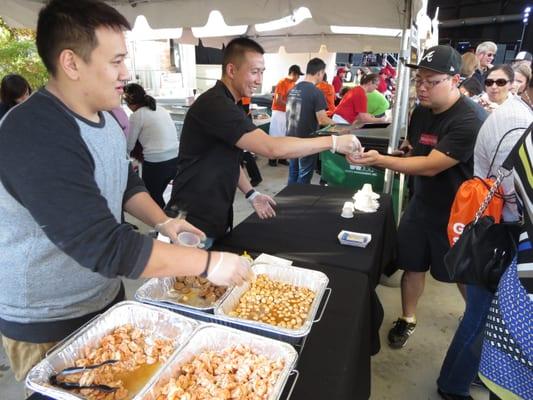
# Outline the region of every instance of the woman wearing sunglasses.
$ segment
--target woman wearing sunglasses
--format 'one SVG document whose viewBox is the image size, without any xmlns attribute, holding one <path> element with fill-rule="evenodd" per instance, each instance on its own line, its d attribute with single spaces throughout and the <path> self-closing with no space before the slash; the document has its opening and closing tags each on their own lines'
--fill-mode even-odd
<svg viewBox="0 0 533 400">
<path fill-rule="evenodd" d="M 497 65 L 489 70 L 484 82 L 485 92 L 477 98 L 473 98 L 473 100 L 478 102 L 487 112 L 491 112 L 506 101 L 512 94 L 512 89 L 514 81 L 514 70 L 508 65 Z"/>
</svg>

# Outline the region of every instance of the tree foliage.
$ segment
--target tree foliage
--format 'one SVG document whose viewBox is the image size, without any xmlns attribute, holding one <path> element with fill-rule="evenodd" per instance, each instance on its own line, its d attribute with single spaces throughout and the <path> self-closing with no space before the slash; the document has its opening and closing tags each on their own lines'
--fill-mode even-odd
<svg viewBox="0 0 533 400">
<path fill-rule="evenodd" d="M 38 55 L 35 43 L 35 31 L 28 29 L 18 29 L 9 27 L 0 17 L 0 78 L 10 73 L 16 73 L 22 75 L 30 84 L 34 90 L 44 85 L 48 79 L 48 74 Z"/>
</svg>

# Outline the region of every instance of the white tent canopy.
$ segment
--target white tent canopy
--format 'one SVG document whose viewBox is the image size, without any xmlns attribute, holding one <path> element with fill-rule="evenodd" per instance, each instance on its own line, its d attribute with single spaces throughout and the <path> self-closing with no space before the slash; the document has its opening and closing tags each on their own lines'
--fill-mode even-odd
<svg viewBox="0 0 533 400">
<path fill-rule="evenodd" d="M 260 43 L 267 53 L 276 53 L 282 45 L 288 53 L 318 52 L 323 44 L 329 52 L 342 52 L 349 53 L 366 51 L 381 52 L 399 52 L 401 35 L 400 33 L 395 37 L 339 34 L 332 33 L 329 26 L 317 25 L 315 18 L 306 20 L 295 26 L 283 29 L 261 32 L 257 32 L 251 24 L 245 34 Z M 219 38 L 202 38 L 203 45 L 220 48 L 224 44 L 228 42 L 232 37 Z M 196 44 L 199 40 L 192 36 L 192 31 L 185 29 L 180 41 L 183 43 Z"/>
<path fill-rule="evenodd" d="M 284 46 L 287 52 L 307 52 L 318 51 L 321 45 L 325 45 L 330 52 L 346 52 L 363 51 L 386 52 L 398 51 L 400 44 L 400 37 L 335 34 L 331 32 L 331 25 L 403 29 L 404 14 L 416 15 L 423 0 L 375 0 L 371 2 L 359 0 L 336 0 L 334 4 L 321 0 L 133 0 L 108 0 L 107 2 L 119 10 L 133 25 L 138 15 L 144 15 L 152 28 L 185 28 L 180 42 L 195 44 L 199 41 L 188 28 L 206 26 L 211 10 L 218 10 L 222 15 L 227 25 L 249 25 L 246 34 L 261 43 L 268 52 L 277 52 L 280 46 Z M 46 0 L 1 0 L 0 5 L 0 14 L 11 26 L 35 27 L 38 12 Z M 292 15 L 299 7 L 307 7 L 313 17 L 293 27 L 274 31 L 256 32 L 253 25 L 283 18 Z M 232 37 L 203 39 L 203 44 L 218 47 L 228 41 Z M 411 10 L 405 10 L 407 4 L 412 3 Z"/>
</svg>

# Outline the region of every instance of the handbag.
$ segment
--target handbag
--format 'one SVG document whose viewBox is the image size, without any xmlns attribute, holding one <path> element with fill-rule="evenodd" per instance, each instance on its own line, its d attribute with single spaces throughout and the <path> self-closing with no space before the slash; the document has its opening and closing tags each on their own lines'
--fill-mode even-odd
<svg viewBox="0 0 533 400">
<path fill-rule="evenodd" d="M 476 176 L 463 182 L 458 189 L 452 204 L 447 230 L 448 238 L 451 247 L 454 245 L 464 230 L 465 226 L 474 219 L 480 204 L 482 204 L 494 182 L 494 178 L 481 178 Z M 504 194 L 500 187 L 496 192 L 494 197 L 492 198 L 483 214 L 492 217 L 496 223 L 500 222 L 504 204 Z"/>
<path fill-rule="evenodd" d="M 453 246 L 463 232 L 465 226 L 475 218 L 476 213 L 494 182 L 494 177 L 490 177 L 482 178 L 476 176 L 463 182 L 458 189 L 451 207 L 447 231 L 450 246 Z M 489 202 L 483 214 L 493 217 L 496 223 L 500 222 L 504 204 L 505 201 L 511 201 L 510 196 L 505 196 L 500 187 L 498 187 L 496 192 Z M 506 137 L 514 131 L 527 129 L 518 127 L 509 130 L 503 134 L 496 148 L 488 170 L 491 171 L 497 156 L 501 145 Z"/>
<path fill-rule="evenodd" d="M 510 222 L 496 223 L 494 217 L 484 214 L 506 175 L 504 171 L 511 171 L 513 167 L 511 162 L 517 148 L 516 144 L 513 149 L 498 170 L 496 178 L 476 213 L 473 221 L 467 224 L 455 244 L 447 253 L 444 258 L 444 263 L 451 280 L 458 283 L 471 284 L 485 287 L 492 292 L 496 291 L 500 278 L 516 254 L 522 222 Z M 523 133 L 522 138 L 532 129 L 533 124 Z"/>
</svg>

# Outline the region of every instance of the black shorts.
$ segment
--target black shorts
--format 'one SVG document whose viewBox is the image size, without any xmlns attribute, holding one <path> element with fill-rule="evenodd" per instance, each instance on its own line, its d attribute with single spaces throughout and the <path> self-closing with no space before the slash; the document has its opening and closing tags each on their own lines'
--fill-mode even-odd
<svg viewBox="0 0 533 400">
<path fill-rule="evenodd" d="M 398 264 L 400 268 L 406 271 L 419 272 L 424 272 L 430 270 L 431 275 L 437 280 L 443 282 L 452 282 L 448 274 L 444 264 L 444 257 L 450 247 L 447 236 L 446 227 L 431 226 L 417 219 L 412 217 L 409 208 L 413 212 L 417 208 L 413 205 L 406 210 L 398 228 Z"/>
</svg>

